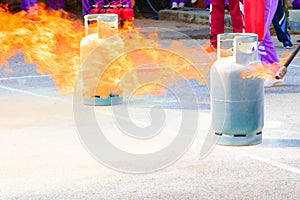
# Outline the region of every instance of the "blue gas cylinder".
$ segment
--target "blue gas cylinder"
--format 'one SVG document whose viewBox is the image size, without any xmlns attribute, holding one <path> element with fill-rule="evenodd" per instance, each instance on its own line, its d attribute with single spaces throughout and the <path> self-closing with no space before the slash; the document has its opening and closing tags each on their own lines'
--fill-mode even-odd
<svg viewBox="0 0 300 200">
<path fill-rule="evenodd" d="M 258 62 L 257 49 L 257 35 L 253 34 L 233 34 L 223 34 L 218 36 L 218 46 L 224 48 L 224 44 L 226 47 L 226 42 L 232 44 L 233 48 L 232 54 L 226 57 L 222 57 L 220 48 L 218 51 L 218 60 L 214 63 L 210 73 L 210 86 L 212 113 L 212 127 L 216 135 L 219 135 L 218 144 L 227 145 L 248 145 L 257 144 L 262 141 L 262 131 L 264 123 L 264 93 L 263 80 L 258 78 L 250 78 L 246 79 L 241 77 L 242 71 L 250 69 L 249 64 L 252 62 Z"/>
<path fill-rule="evenodd" d="M 103 106 L 121 104 L 123 101 L 123 97 L 118 94 L 113 94 L 113 90 L 108 96 L 100 96 L 100 94 L 95 94 L 95 91 L 98 85 L 99 76 L 102 74 L 105 68 L 100 64 L 96 64 L 97 58 L 89 56 L 94 52 L 102 49 L 98 48 L 105 43 L 105 39 L 114 36 L 118 33 L 118 18 L 117 14 L 92 14 L 84 16 L 85 22 L 85 32 L 86 36 L 81 40 L 80 45 L 80 52 L 81 66 L 84 66 L 84 68 L 79 78 L 81 81 L 81 87 L 83 99 L 83 103 L 86 105 Z M 115 39 L 114 41 L 121 49 L 123 44 L 121 40 Z"/>
</svg>

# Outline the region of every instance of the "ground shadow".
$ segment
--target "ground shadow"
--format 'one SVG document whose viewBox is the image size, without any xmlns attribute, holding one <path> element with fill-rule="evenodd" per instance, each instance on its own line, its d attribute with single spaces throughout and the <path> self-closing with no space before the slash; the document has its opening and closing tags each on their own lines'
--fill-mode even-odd
<svg viewBox="0 0 300 200">
<path fill-rule="evenodd" d="M 263 139 L 262 144 L 259 145 L 259 147 L 264 148 L 300 148 L 300 139 Z"/>
</svg>

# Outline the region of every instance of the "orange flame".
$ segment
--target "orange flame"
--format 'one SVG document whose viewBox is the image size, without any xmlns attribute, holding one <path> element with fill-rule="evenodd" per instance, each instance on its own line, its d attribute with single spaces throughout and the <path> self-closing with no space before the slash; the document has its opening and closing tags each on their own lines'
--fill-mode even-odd
<svg viewBox="0 0 300 200">
<path fill-rule="evenodd" d="M 96 96 L 100 96 L 105 97 L 114 91 L 120 94 L 125 91 L 131 93 L 137 89 L 135 95 L 139 96 L 143 94 L 162 94 L 164 91 L 161 86 L 172 86 L 175 82 L 181 78 L 189 80 L 196 79 L 201 83 L 206 83 L 205 76 L 210 69 L 211 65 L 211 60 L 207 59 L 207 63 L 204 62 L 206 55 L 201 53 L 201 48 L 189 47 L 178 41 L 174 41 L 167 47 L 163 47 L 157 42 L 157 33 L 150 33 L 147 37 L 140 33 L 137 28 L 135 31 L 126 32 L 113 37 L 111 41 L 102 41 L 97 44 L 98 39 L 92 36 L 87 36 L 87 39 L 82 46 L 83 71 L 82 79 L 84 83 L 83 95 L 87 97 Z M 130 81 L 123 80 L 126 74 L 130 74 Z"/>
<path fill-rule="evenodd" d="M 286 59 L 282 59 L 278 64 L 277 62 L 270 64 L 264 63 L 260 63 L 250 64 L 248 65 L 249 69 L 250 70 L 244 70 L 242 71 L 240 76 L 244 79 L 249 78 L 255 78 L 266 79 L 270 79 L 274 78 L 276 73 L 282 65 Z"/>
<path fill-rule="evenodd" d="M 80 59 L 79 54 L 80 50 L 79 46 L 81 38 L 84 36 L 84 30 L 80 20 L 73 20 L 68 17 L 67 13 L 63 14 L 58 11 L 51 13 L 44 9 L 46 5 L 42 4 L 38 4 L 38 12 L 35 14 L 28 14 L 24 11 L 14 14 L 0 10 L 0 19 L 3 24 L 0 28 L 0 52 L 0 64 L 7 64 L 7 59 L 20 52 L 24 52 L 25 61 L 29 63 L 33 63 L 37 64 L 37 72 L 41 74 L 48 73 L 53 79 L 56 85 L 60 90 L 61 94 L 67 94 L 72 91 L 75 84 L 76 75 L 80 67 Z"/>
<path fill-rule="evenodd" d="M 0 40 L 1 44 L 0 49 L 0 64 L 6 64 L 9 58 L 23 51 L 26 62 L 37 64 L 37 72 L 42 74 L 48 73 L 53 80 L 62 95 L 72 94 L 81 65 L 96 47 L 98 52 L 94 53 L 95 56 L 100 55 L 103 60 L 99 60 L 96 56 L 88 59 L 96 61 L 89 66 L 82 75 L 85 82 L 83 90 L 84 95 L 91 97 L 94 96 L 106 96 L 117 89 L 119 92 L 136 90 L 136 95 L 147 94 L 160 94 L 164 92 L 161 86 L 169 86 L 174 84 L 174 80 L 183 77 L 186 79 L 196 79 L 201 83 L 206 83 L 206 78 L 204 77 L 210 69 L 212 63 L 211 59 L 204 62 L 202 58 L 207 57 L 199 47 L 188 47 L 177 41 L 173 41 L 169 47 L 163 49 L 157 41 L 157 33 L 152 33 L 147 37 L 139 32 L 139 29 L 134 29 L 133 22 L 125 22 L 123 28 L 119 31 L 119 35 L 113 38 L 120 38 L 113 42 L 104 42 L 98 39 L 96 43 L 91 42 L 85 51 L 88 52 L 80 52 L 80 43 L 84 36 L 84 28 L 81 21 L 69 18 L 68 13 L 62 13 L 58 11 L 51 13 L 45 9 L 45 4 L 39 4 L 37 12 L 29 14 L 23 11 L 15 14 L 11 14 L 4 9 L 0 9 L 0 21 L 6 25 L 0 26 Z M 146 78 L 140 72 L 142 68 L 148 66 L 166 66 L 173 70 L 167 70 L 155 69 L 153 73 L 148 73 Z M 122 85 L 122 78 L 133 70 L 133 79 Z M 106 61 L 108 65 L 103 66 L 106 68 L 100 77 L 95 76 L 95 72 Z M 152 77 L 160 77 L 162 80 L 155 83 L 145 83 Z M 141 88 L 136 88 L 142 84 L 146 85 Z M 80 59 L 80 53 L 84 54 Z M 131 30 L 128 34 L 127 30 Z"/>
</svg>

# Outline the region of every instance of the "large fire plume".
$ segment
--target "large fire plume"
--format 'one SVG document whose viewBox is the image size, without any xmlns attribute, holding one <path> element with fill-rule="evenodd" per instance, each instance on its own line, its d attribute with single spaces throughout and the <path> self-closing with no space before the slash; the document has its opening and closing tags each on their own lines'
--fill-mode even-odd
<svg viewBox="0 0 300 200">
<path fill-rule="evenodd" d="M 84 58 L 80 58 L 80 42 L 85 36 L 84 26 L 80 20 L 70 18 L 67 12 L 56 11 L 50 12 L 45 8 L 45 4 L 38 4 L 38 10 L 29 14 L 22 11 L 13 15 L 8 10 L 6 6 L 2 5 L 0 9 L 0 19 L 2 23 L 0 27 L 0 66 L 5 66 L 9 58 L 19 53 L 23 53 L 26 62 L 36 64 L 38 73 L 43 74 L 48 74 L 53 80 L 56 86 L 62 95 L 72 94 L 82 65 L 86 67 L 81 77 L 84 81 L 83 94 L 88 97 L 97 96 L 107 96 L 117 88 L 119 93 L 126 91 L 132 91 L 137 88 L 136 95 L 151 94 L 160 94 L 164 91 L 164 87 L 174 84 L 175 79 L 181 78 L 198 80 L 200 84 L 206 84 L 207 76 L 213 61 L 203 49 L 206 47 L 187 45 L 177 40 L 173 40 L 167 45 L 161 45 L 159 41 L 159 37 L 156 31 L 146 34 L 141 33 L 139 28 L 133 28 L 133 23 L 125 24 L 119 30 L 119 35 L 111 37 L 113 42 L 101 40 L 97 43 L 92 44 Z M 252 64 L 249 71 L 243 71 L 241 75 L 244 78 L 251 78 L 255 77 L 264 79 L 269 77 L 273 77 L 279 67 L 279 64 L 268 65 L 262 64 Z M 126 74 L 132 72 L 133 78 L 124 85 L 121 80 Z M 153 71 L 150 70 L 146 77 L 142 75 L 138 71 L 147 70 L 152 67 L 158 67 Z M 151 83 L 146 83 L 151 78 L 160 77 L 162 81 L 158 81 Z M 94 73 L 99 67 L 104 69 L 100 74 Z M 172 70 L 159 69 L 160 66 L 168 67 Z M 145 87 L 140 88 L 139 86 L 145 83 Z M 88 66 L 85 61 L 89 57 Z M 97 48 L 96 52 L 92 51 Z"/>
<path fill-rule="evenodd" d="M 80 54 L 80 42 L 84 36 L 84 27 L 80 20 L 71 19 L 66 12 L 62 14 L 60 11 L 50 12 L 46 10 L 44 4 L 39 4 L 37 12 L 29 14 L 22 11 L 12 15 L 3 5 L 0 14 L 0 19 L 3 24 L 0 28 L 1 55 L 0 56 L 0 62 L 1 66 L 6 65 L 9 58 L 19 53 L 23 53 L 26 62 L 37 64 L 37 72 L 41 74 L 49 74 L 62 95 L 70 94 L 73 92 L 78 73 L 81 67 Z M 209 70 L 211 62 L 204 67 L 195 66 L 195 63 L 199 64 L 199 52 L 201 55 L 201 49 L 196 49 L 192 47 L 188 47 L 179 42 L 174 41 L 166 48 L 162 48 L 158 42 L 157 33 L 151 33 L 147 37 L 139 32 L 138 28 L 127 34 L 120 34 L 119 41 L 123 44 L 121 49 L 119 42 L 107 43 L 107 41 L 99 53 L 107 55 L 104 58 L 113 58 L 113 62 L 109 61 L 109 65 L 105 67 L 105 72 L 99 77 L 95 77 L 93 70 L 86 74 L 87 78 L 86 83 L 91 79 L 101 79 L 96 85 L 85 84 L 88 96 L 107 96 L 116 86 L 125 74 L 133 69 L 150 64 L 155 65 L 162 65 L 170 67 L 175 71 L 187 79 L 198 79 L 201 83 L 205 83 L 206 79 L 199 74 L 205 75 Z M 156 94 L 161 85 L 159 84 L 148 84 L 142 91 L 149 94 Z M 118 31 L 121 33 L 133 29 L 132 24 L 126 24 Z M 173 51 L 168 49 L 179 49 L 186 54 L 191 60 L 186 60 L 184 55 L 180 55 Z M 171 72 L 159 71 L 161 77 L 169 77 Z M 129 86 L 135 87 L 135 80 L 133 82 L 121 87 L 122 90 Z M 91 67 L 100 67 L 96 65 Z"/>
<path fill-rule="evenodd" d="M 75 83 L 77 73 L 80 67 L 79 47 L 80 41 L 84 35 L 84 30 L 80 20 L 74 20 L 70 19 L 67 13 L 62 13 L 59 11 L 50 12 L 45 9 L 45 4 L 41 3 L 38 6 L 38 12 L 30 14 L 22 11 L 12 15 L 3 5 L 0 14 L 0 19 L 2 24 L 0 27 L 0 52 L 0 65 L 7 64 L 7 60 L 11 57 L 21 52 L 24 53 L 25 61 L 29 63 L 33 63 L 37 65 L 37 73 L 44 74 L 48 73 L 53 79 L 56 85 L 60 90 L 61 94 L 67 94 L 72 91 Z"/>
<path fill-rule="evenodd" d="M 84 96 L 106 96 L 113 92 L 122 93 L 124 90 L 130 93 L 136 89 L 139 90 L 134 94 L 138 96 L 144 94 L 160 94 L 164 91 L 162 86 L 171 86 L 178 80 L 182 78 L 187 80 L 196 79 L 202 84 L 206 83 L 206 75 L 210 68 L 212 62 L 205 53 L 200 46 L 187 46 L 179 41 L 171 41 L 169 45 L 163 47 L 158 41 L 159 39 L 157 31 L 153 30 L 147 34 L 143 34 L 141 29 L 136 28 L 135 30 L 124 32 L 117 35 L 105 41 L 101 41 L 101 39 L 96 40 L 91 37 L 86 43 L 85 48 L 82 49 L 83 71 L 81 79 L 83 80 L 83 92 Z M 121 81 L 128 74 L 130 74 L 130 81 Z M 86 52 L 92 52 L 90 55 Z M 96 41 L 100 42 L 95 45 Z M 115 91 L 116 87 L 118 91 Z"/>
</svg>

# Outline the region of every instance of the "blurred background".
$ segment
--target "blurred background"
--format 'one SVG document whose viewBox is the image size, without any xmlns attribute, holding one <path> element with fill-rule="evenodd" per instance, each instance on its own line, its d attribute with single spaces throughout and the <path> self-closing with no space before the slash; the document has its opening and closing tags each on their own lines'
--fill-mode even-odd
<svg viewBox="0 0 300 200">
<path fill-rule="evenodd" d="M 170 0 L 136 0 L 134 9 L 135 11 L 136 17 L 150 17 L 157 14 L 156 12 L 162 9 L 168 8 Z M 64 10 L 65 10 L 72 13 L 81 13 L 82 6 L 81 5 L 81 0 L 65 0 L 65 5 Z M 22 0 L 0 0 L 0 4 L 8 4 L 10 12 L 14 13 L 17 12 L 21 11 L 20 5 L 21 1 Z M 38 2 L 43 2 L 47 4 L 47 0 L 38 0 Z"/>
</svg>

